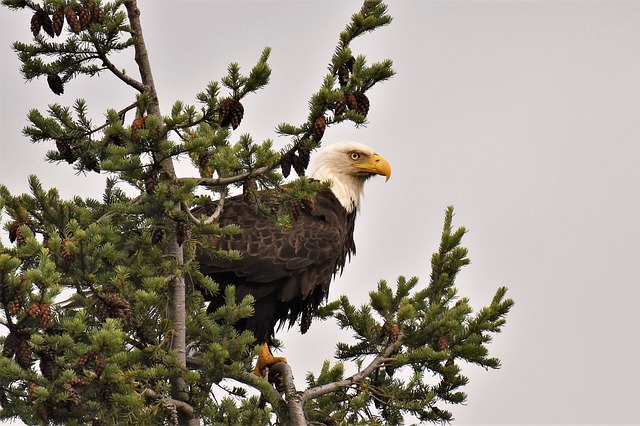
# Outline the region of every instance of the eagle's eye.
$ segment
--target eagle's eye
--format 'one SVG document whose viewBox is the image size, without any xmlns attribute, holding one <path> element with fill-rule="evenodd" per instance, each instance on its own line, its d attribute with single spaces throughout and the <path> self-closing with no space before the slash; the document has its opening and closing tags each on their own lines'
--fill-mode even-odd
<svg viewBox="0 0 640 426">
<path fill-rule="evenodd" d="M 358 160 L 360 158 L 360 154 L 357 152 L 352 152 L 350 155 L 351 159 L 354 160 Z"/>
</svg>

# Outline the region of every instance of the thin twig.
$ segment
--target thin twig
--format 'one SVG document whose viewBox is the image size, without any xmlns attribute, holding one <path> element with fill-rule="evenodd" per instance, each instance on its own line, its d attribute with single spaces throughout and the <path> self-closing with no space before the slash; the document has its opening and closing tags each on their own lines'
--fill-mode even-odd
<svg viewBox="0 0 640 426">
<path fill-rule="evenodd" d="M 171 398 L 162 397 L 152 390 L 148 388 L 146 388 L 141 392 L 141 396 L 149 397 L 149 398 L 170 403 L 176 406 L 176 408 L 180 410 L 184 413 L 189 416 L 193 416 L 194 410 L 192 406 L 182 401 Z"/>
</svg>

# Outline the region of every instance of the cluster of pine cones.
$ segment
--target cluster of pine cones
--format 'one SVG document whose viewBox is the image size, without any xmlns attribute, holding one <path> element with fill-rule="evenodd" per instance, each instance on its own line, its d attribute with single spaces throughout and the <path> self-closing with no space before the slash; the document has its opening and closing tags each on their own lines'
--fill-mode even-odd
<svg viewBox="0 0 640 426">
<path fill-rule="evenodd" d="M 50 17 L 48 13 L 42 10 L 37 10 L 32 17 L 30 24 L 30 29 L 34 36 L 38 35 L 41 29 L 51 37 L 59 36 L 61 33 L 66 19 L 67 24 L 73 33 L 78 34 L 82 31 L 87 29 L 91 23 L 97 23 L 102 24 L 105 20 L 105 14 L 98 4 L 94 3 L 86 3 L 81 7 L 78 5 L 75 9 L 71 6 L 62 7 L 55 11 Z"/>
<path fill-rule="evenodd" d="M 310 160 L 310 151 L 305 148 L 299 147 L 284 154 L 281 159 L 281 169 L 282 173 L 285 178 L 289 176 L 292 166 L 296 173 L 300 176 L 304 176 L 307 167 L 308 167 Z"/>
<path fill-rule="evenodd" d="M 97 3 L 90 2 L 78 7 L 67 6 L 62 7 L 55 11 L 51 16 L 46 12 L 42 10 L 37 10 L 32 17 L 30 24 L 30 29 L 34 36 L 37 36 L 42 30 L 52 38 L 61 34 L 66 19 L 67 25 L 73 33 L 78 34 L 82 31 L 88 28 L 90 24 L 95 23 L 103 24 L 105 20 L 105 16 L 104 12 Z M 59 95 L 64 93 L 64 83 L 61 77 L 56 74 L 51 74 L 47 76 L 48 84 L 53 93 Z"/>
<path fill-rule="evenodd" d="M 218 111 L 220 124 L 223 128 L 224 127 L 231 125 L 234 130 L 239 126 L 242 119 L 244 115 L 244 108 L 242 104 L 238 100 L 231 98 L 225 98 L 220 102 Z"/>
</svg>

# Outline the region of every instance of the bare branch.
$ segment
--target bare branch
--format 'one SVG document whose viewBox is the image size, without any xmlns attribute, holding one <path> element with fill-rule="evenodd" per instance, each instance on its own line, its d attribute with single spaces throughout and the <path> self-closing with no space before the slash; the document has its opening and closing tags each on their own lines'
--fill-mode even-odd
<svg viewBox="0 0 640 426">
<path fill-rule="evenodd" d="M 146 88 L 144 84 L 137 80 L 127 75 L 122 71 L 119 70 L 108 58 L 105 54 L 99 52 L 98 54 L 104 66 L 110 71 L 118 78 L 128 85 L 140 92 L 144 92 Z"/>
<path fill-rule="evenodd" d="M 220 197 L 218 201 L 218 206 L 217 204 L 216 209 L 212 215 L 204 221 L 204 224 L 208 225 L 212 223 L 219 218 L 223 210 L 224 205 L 227 194 L 227 188 L 225 187 L 220 193 Z"/>
</svg>

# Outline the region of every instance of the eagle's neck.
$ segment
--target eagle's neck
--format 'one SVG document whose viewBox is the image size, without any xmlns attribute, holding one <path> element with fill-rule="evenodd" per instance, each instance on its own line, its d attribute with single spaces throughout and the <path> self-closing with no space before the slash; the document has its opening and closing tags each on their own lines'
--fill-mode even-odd
<svg viewBox="0 0 640 426">
<path fill-rule="evenodd" d="M 353 213 L 358 211 L 360 206 L 360 201 L 364 186 L 365 181 L 361 178 L 351 175 L 334 173 L 325 168 L 319 167 L 312 172 L 311 178 L 321 181 L 331 181 L 331 191 L 348 213 Z"/>
</svg>

